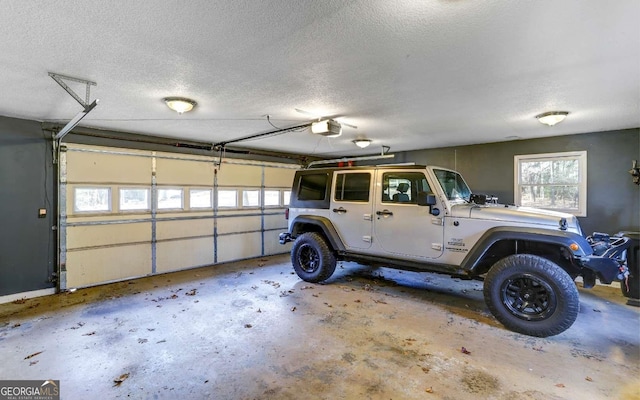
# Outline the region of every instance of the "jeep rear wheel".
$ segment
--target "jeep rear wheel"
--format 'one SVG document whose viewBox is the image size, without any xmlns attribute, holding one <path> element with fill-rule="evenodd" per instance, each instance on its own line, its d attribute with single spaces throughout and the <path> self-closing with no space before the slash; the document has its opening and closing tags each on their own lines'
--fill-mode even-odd
<svg viewBox="0 0 640 400">
<path fill-rule="evenodd" d="M 544 258 L 533 255 L 519 254 L 509 256 L 497 262 L 489 271 L 484 282 L 484 294 L 485 300 L 491 312 L 504 326 L 513 331 L 536 337 L 546 337 L 556 335 L 568 329 L 576 320 L 579 308 L 578 291 L 572 279 L 564 270 L 554 263 Z"/>
<path fill-rule="evenodd" d="M 302 279 L 308 282 L 321 282 L 329 278 L 334 273 L 336 266 L 336 258 L 333 252 L 321 234 L 314 232 L 310 232 L 300 235 L 294 242 L 291 253 L 291 258 L 294 269 L 297 275 Z"/>
</svg>

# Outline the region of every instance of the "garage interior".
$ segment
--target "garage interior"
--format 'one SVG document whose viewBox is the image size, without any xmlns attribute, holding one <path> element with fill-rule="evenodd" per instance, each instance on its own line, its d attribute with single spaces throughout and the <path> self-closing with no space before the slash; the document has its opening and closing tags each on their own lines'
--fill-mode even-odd
<svg viewBox="0 0 640 400">
<path fill-rule="evenodd" d="M 287 230 L 286 212 L 294 172 L 314 161 L 362 164 L 433 164 L 460 171 L 474 192 L 490 194 L 504 204 L 519 204 L 517 156 L 586 152 L 585 209 L 577 215 L 584 232 L 640 232 L 640 24 L 640 3 L 631 0 L 603 3 L 537 1 L 531 3 L 448 1 L 210 2 L 36 1 L 2 1 L 0 55 L 2 94 L 0 98 L 0 318 L 0 380 L 60 380 L 61 398 L 101 398 L 330 399 L 494 398 L 509 399 L 640 399 L 640 309 L 620 293 L 620 285 L 579 286 L 581 307 L 577 322 L 566 333 L 542 339 L 509 332 L 489 313 L 482 296 L 482 282 L 342 262 L 327 284 L 308 284 L 294 274 L 289 257 L 290 245 L 279 245 L 278 234 Z M 551 127 L 536 118 L 544 113 L 563 114 L 566 118 Z M 341 127 L 340 132 L 313 132 L 324 120 Z M 177 97 L 193 108 L 177 112 L 167 106 Z"/>
</svg>

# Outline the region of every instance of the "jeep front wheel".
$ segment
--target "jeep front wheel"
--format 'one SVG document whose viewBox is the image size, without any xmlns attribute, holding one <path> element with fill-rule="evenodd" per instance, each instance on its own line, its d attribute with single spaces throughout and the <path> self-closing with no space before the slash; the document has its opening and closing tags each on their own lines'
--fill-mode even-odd
<svg viewBox="0 0 640 400">
<path fill-rule="evenodd" d="M 573 324 L 577 317 L 579 308 L 578 292 L 575 284 L 567 272 L 554 263 L 546 259 L 535 255 L 518 254 L 509 256 L 497 262 L 489 271 L 484 282 L 484 298 L 491 312 L 504 326 L 513 331 L 536 337 L 546 337 L 556 335 L 566 330 Z"/>
<path fill-rule="evenodd" d="M 336 266 L 336 258 L 333 252 L 321 234 L 314 232 L 310 232 L 300 235 L 294 242 L 291 253 L 291 258 L 294 269 L 298 276 L 305 281 L 314 283 L 323 281 L 329 278 L 334 273 Z"/>
</svg>

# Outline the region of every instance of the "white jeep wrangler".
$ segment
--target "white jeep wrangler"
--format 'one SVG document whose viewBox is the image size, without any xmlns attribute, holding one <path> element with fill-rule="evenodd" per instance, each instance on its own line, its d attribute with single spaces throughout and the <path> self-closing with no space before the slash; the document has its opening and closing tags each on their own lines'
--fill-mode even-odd
<svg viewBox="0 0 640 400">
<path fill-rule="evenodd" d="M 629 238 L 600 234 L 587 238 L 583 237 L 577 218 L 570 214 L 486 202 L 486 196 L 472 194 L 461 175 L 446 168 L 413 165 L 398 166 L 315 168 L 296 171 L 288 212 L 288 232 L 280 233 L 280 243 L 294 242 L 291 253 L 293 267 L 300 278 L 310 282 L 320 282 L 332 277 L 338 260 L 353 260 L 364 264 L 385 266 L 408 270 L 436 272 L 462 278 L 484 280 L 484 297 L 492 314 L 509 329 L 532 336 L 545 337 L 558 334 L 569 328 L 577 317 L 579 306 L 578 292 L 573 279 L 582 275 L 585 287 L 592 287 L 597 277 L 603 284 L 627 277 L 626 250 L 629 244 Z"/>
</svg>

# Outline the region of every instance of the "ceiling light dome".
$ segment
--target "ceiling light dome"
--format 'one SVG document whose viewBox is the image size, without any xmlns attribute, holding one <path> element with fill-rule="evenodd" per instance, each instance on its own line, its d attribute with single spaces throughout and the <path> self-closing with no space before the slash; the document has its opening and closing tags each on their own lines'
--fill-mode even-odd
<svg viewBox="0 0 640 400">
<path fill-rule="evenodd" d="M 563 121 L 569 113 L 565 111 L 551 111 L 547 112 L 537 115 L 536 118 L 540 123 L 545 124 L 549 126 L 553 126 Z"/>
<path fill-rule="evenodd" d="M 354 144 L 360 148 L 364 148 L 368 147 L 371 143 L 371 140 L 369 139 L 356 139 L 352 141 Z"/>
<path fill-rule="evenodd" d="M 177 112 L 180 114 L 191 111 L 197 104 L 195 101 L 187 98 L 179 97 L 168 97 L 163 99 L 163 100 L 169 108 Z"/>
</svg>

